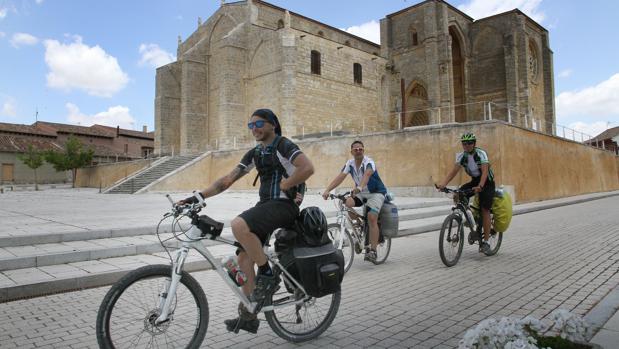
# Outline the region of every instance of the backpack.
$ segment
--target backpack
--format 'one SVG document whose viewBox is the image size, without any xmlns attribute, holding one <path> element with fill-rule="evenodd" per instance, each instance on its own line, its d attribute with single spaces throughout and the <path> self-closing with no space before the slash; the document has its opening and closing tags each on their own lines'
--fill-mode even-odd
<svg viewBox="0 0 619 349">
<path fill-rule="evenodd" d="M 266 171 L 260 172 L 257 165 L 262 156 L 260 145 L 256 145 L 254 149 L 253 161 L 256 166 L 257 173 L 255 178 L 253 182 L 253 186 L 255 187 L 259 177 L 262 175 L 267 176 L 271 175 L 277 168 L 284 176 L 288 176 L 286 170 L 281 163 L 277 154 L 282 141 L 285 138 L 281 136 L 278 136 L 273 144 L 273 150 L 271 154 L 273 166 L 270 171 Z M 284 191 L 284 192 L 290 199 L 294 201 L 296 197 L 297 193 L 301 193 L 302 197 L 305 193 L 306 189 L 306 183 L 301 183 L 289 189 Z"/>
</svg>

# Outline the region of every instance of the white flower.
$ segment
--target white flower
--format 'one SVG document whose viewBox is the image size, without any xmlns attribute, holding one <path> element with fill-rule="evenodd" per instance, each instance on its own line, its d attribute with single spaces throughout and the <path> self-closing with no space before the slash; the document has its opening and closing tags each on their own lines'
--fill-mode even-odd
<svg viewBox="0 0 619 349">
<path fill-rule="evenodd" d="M 583 341 L 587 338 L 590 329 L 586 322 L 579 316 L 571 313 L 566 310 L 560 309 L 553 312 L 550 316 L 552 324 L 548 325 L 532 316 L 528 316 L 522 319 L 516 319 L 507 317 L 503 317 L 498 321 L 492 318 L 486 319 L 473 328 L 468 330 L 460 341 L 458 349 L 538 349 L 537 341 L 533 336 L 533 331 L 539 334 L 544 333 L 550 330 L 555 331 L 563 338 L 573 341 Z"/>
</svg>

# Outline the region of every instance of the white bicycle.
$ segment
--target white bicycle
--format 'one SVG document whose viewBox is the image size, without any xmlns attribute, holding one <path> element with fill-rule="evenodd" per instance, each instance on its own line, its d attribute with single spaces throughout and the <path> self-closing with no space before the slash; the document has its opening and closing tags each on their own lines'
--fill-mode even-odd
<svg viewBox="0 0 619 349">
<path fill-rule="evenodd" d="M 348 208 L 345 204 L 346 199 L 350 195 L 350 191 L 340 195 L 329 194 L 329 199 L 334 200 L 337 210 L 337 223 L 332 223 L 328 225 L 328 230 L 329 236 L 336 248 L 342 250 L 345 262 L 344 271 L 347 272 L 352 265 L 355 253 L 360 254 L 364 252 L 369 246 L 369 226 L 367 223 L 367 210 L 364 204 L 364 215 L 361 215 L 352 208 Z M 386 237 L 380 232 L 377 248 L 377 258 L 371 262 L 377 265 L 385 262 L 390 252 L 391 244 L 391 237 Z"/>
<path fill-rule="evenodd" d="M 183 267 L 190 250 L 195 249 L 205 258 L 250 312 L 264 314 L 269 325 L 278 336 L 292 342 L 303 342 L 317 337 L 325 331 L 334 320 L 340 305 L 341 291 L 318 298 L 310 296 L 299 280 L 294 278 L 288 265 L 284 268 L 279 259 L 281 253 L 267 245 L 264 249 L 275 275 L 281 279 L 280 285 L 260 304 L 249 300 L 218 261 L 209 251 L 201 240 L 209 239 L 239 247 L 240 243 L 220 237 L 224 225 L 207 216 L 198 214 L 206 205 L 200 196 L 196 195 L 198 203 L 178 206 L 173 203 L 172 211 L 165 214 L 163 220 L 171 217 L 176 225 L 181 217 L 191 218 L 191 228 L 173 234 L 173 238 L 161 241 L 162 245 L 168 240 L 175 238 L 183 242 L 169 265 L 151 265 L 139 268 L 129 273 L 114 284 L 105 296 L 98 311 L 96 326 L 97 340 L 101 348 L 199 348 L 206 335 L 209 317 L 208 302 L 202 287 Z"/>
</svg>

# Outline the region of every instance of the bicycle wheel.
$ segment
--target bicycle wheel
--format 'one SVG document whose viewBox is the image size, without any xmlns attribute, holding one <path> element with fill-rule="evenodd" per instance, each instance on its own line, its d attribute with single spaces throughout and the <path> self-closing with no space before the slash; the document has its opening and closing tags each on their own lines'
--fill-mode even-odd
<svg viewBox="0 0 619 349">
<path fill-rule="evenodd" d="M 498 251 L 500 247 L 502 242 L 503 234 L 502 232 L 498 232 L 498 233 L 493 230 L 492 230 L 489 237 L 488 242 L 490 246 L 490 250 L 486 253 L 484 253 L 488 256 L 490 256 L 495 255 Z"/>
<path fill-rule="evenodd" d="M 446 217 L 442 225 L 439 238 L 439 251 L 442 262 L 449 267 L 454 266 L 458 261 L 462 252 L 464 240 L 464 236 L 463 225 L 460 216 L 454 213 L 452 213 Z"/>
<path fill-rule="evenodd" d="M 126 275 L 113 285 L 104 298 L 100 306 L 97 317 L 96 328 L 97 340 L 101 348 L 197 348 L 201 345 L 207 330 L 209 313 L 207 300 L 203 290 L 197 281 L 187 273 L 183 271 L 170 311 L 170 320 L 155 326 L 154 321 L 159 315 L 160 295 L 168 291 L 165 287 L 171 274 L 171 266 L 165 265 L 151 265 L 134 270 Z"/>
<path fill-rule="evenodd" d="M 375 260 L 371 262 L 376 265 L 383 264 L 386 260 L 387 259 L 390 252 L 391 244 L 391 237 L 383 237 L 382 242 L 379 240 L 376 251 L 377 252 L 377 256 Z"/>
<path fill-rule="evenodd" d="M 288 292 L 282 277 L 279 289 L 266 300 L 265 305 L 272 305 L 276 307 L 271 311 L 265 311 L 265 316 L 269 325 L 278 336 L 290 342 L 304 342 L 315 338 L 322 334 L 332 323 L 338 311 L 341 299 L 341 291 L 320 298 L 306 297 L 301 304 L 294 304 L 295 301 L 303 299 L 303 292 L 295 288 L 292 294 Z"/>
<path fill-rule="evenodd" d="M 354 258 L 354 250 L 352 237 L 346 228 L 342 233 L 340 225 L 336 223 L 328 224 L 328 231 L 329 237 L 332 241 L 335 247 L 338 248 L 341 239 L 343 239 L 342 246 L 341 250 L 344 256 L 345 263 L 344 270 L 345 274 L 349 270 L 352 265 Z"/>
</svg>

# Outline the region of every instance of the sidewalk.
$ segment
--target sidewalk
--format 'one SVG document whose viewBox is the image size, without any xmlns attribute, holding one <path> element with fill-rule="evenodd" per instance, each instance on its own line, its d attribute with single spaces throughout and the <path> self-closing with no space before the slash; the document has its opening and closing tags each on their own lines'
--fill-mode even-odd
<svg viewBox="0 0 619 349">
<path fill-rule="evenodd" d="M 0 239 L 6 242 L 12 239 L 35 239 L 71 235 L 91 235 L 103 232 L 137 231 L 150 235 L 155 224 L 170 206 L 163 193 L 154 193 L 139 195 L 129 195 L 119 194 L 99 195 L 97 189 L 52 189 L 36 192 L 12 192 L 0 194 Z M 607 348 L 614 348 L 614 343 L 619 343 L 619 315 L 615 312 L 619 307 L 619 297 L 616 292 L 611 292 L 595 307 L 588 312 L 588 318 L 599 330 L 593 340 Z M 257 199 L 257 194 L 250 192 L 229 192 L 207 200 L 207 213 L 214 218 L 227 222 L 244 209 L 253 206 Z M 599 193 L 518 205 L 514 206 L 514 214 L 517 215 L 619 195 L 619 191 L 604 193 Z M 395 202 L 401 206 L 420 204 L 431 204 L 444 205 L 447 200 L 443 198 L 422 198 L 398 197 Z M 404 234 L 418 234 L 422 232 L 436 231 L 445 215 L 415 221 L 428 221 L 423 230 L 407 229 Z M 307 195 L 305 206 L 315 205 L 319 206 L 332 216 L 334 211 L 333 202 L 325 201 L 317 195 Z M 189 193 L 176 193 L 172 195 L 174 200 L 186 197 Z M 84 282 L 83 287 L 91 287 L 101 284 Z M 153 259 L 140 262 L 152 263 Z M 195 269 L 204 269 L 202 265 Z"/>
</svg>

